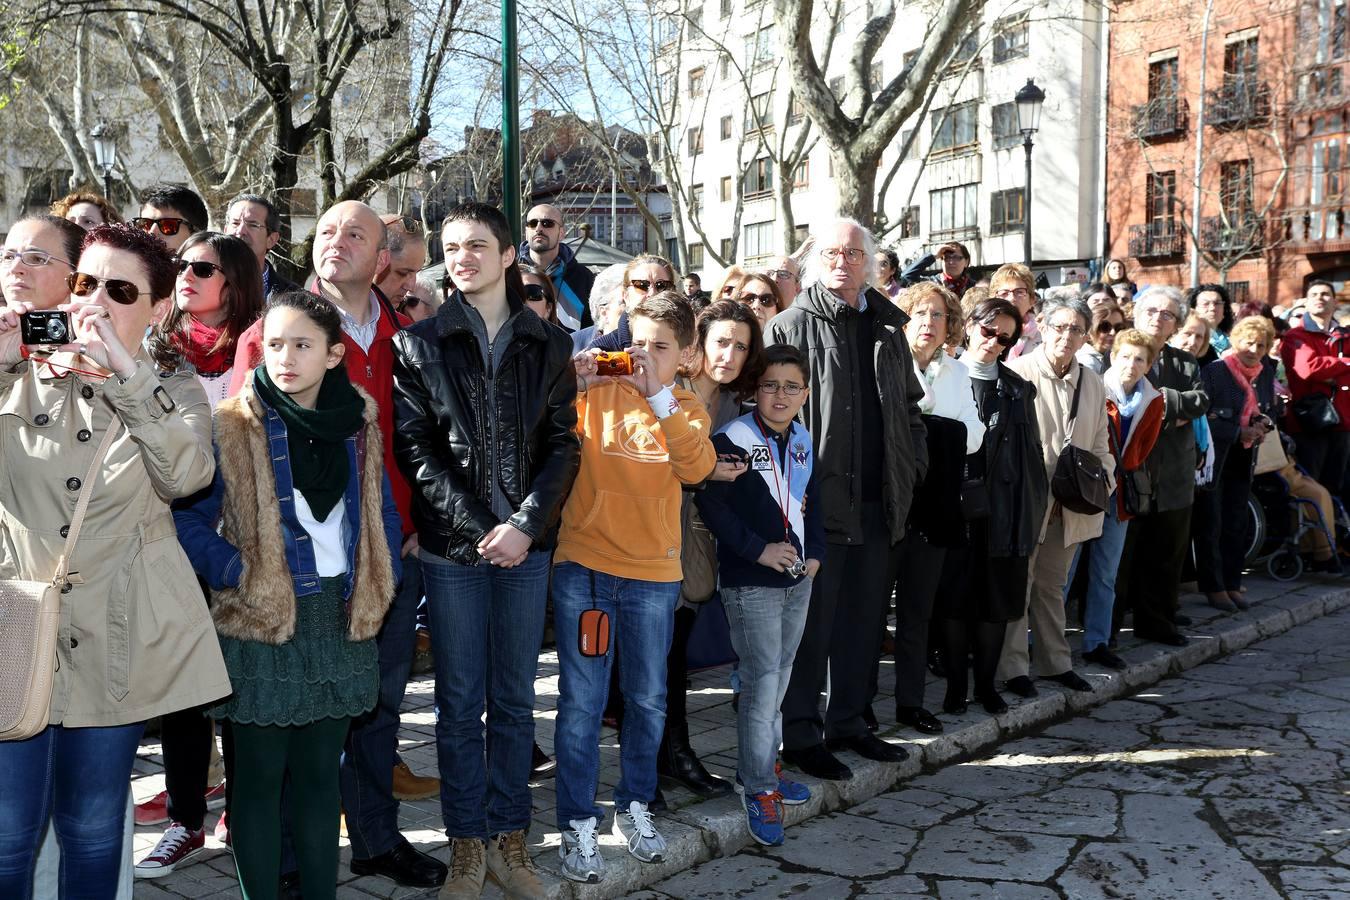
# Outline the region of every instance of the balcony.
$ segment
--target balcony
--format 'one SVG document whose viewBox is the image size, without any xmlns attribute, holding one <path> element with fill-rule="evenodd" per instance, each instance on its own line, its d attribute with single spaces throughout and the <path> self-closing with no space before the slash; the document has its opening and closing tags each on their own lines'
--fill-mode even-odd
<svg viewBox="0 0 1350 900">
<path fill-rule="evenodd" d="M 1177 138 L 1185 134 L 1189 123 L 1189 110 L 1187 101 L 1181 98 L 1166 96 L 1151 99 L 1148 103 L 1132 107 L 1131 114 L 1133 134 L 1138 139 L 1151 142 Z"/>
<path fill-rule="evenodd" d="M 1217 129 L 1227 130 L 1247 128 L 1267 121 L 1270 115 L 1270 91 L 1268 83 L 1249 79 L 1228 79 L 1223 86 L 1206 92 L 1206 122 Z"/>
<path fill-rule="evenodd" d="M 1169 220 L 1159 220 L 1152 223 L 1129 226 L 1129 256 L 1139 259 L 1162 258 L 1179 256 L 1185 253 L 1186 245 L 1186 235 L 1179 225 Z"/>
<path fill-rule="evenodd" d="M 1319 252 L 1341 252 L 1350 246 L 1350 225 L 1345 208 L 1339 205 L 1321 205 L 1286 210 L 1275 238 L 1297 246 L 1309 253 L 1315 250 Z"/>
<path fill-rule="evenodd" d="M 1200 237 L 1201 245 L 1207 252 L 1244 255 L 1258 252 L 1266 245 L 1265 220 L 1251 212 L 1226 218 L 1222 216 L 1210 216 L 1201 218 Z"/>
</svg>

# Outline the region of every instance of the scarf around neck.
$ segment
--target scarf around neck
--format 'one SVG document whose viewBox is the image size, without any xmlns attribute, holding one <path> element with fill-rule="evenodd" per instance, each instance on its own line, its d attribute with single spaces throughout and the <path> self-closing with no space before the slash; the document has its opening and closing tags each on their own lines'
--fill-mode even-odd
<svg viewBox="0 0 1350 900">
<path fill-rule="evenodd" d="M 1244 392 L 1244 404 L 1239 419 L 1239 426 L 1250 426 L 1260 413 L 1259 404 L 1254 388 L 1254 381 L 1261 373 L 1263 369 L 1262 363 L 1258 362 L 1254 367 L 1246 367 L 1240 361 L 1235 351 L 1229 350 L 1221 358 L 1235 381 L 1240 385 Z M 1243 439 L 1243 447 L 1250 448 L 1254 442 Z"/>
<path fill-rule="evenodd" d="M 286 427 L 293 488 L 302 494 L 317 519 L 325 520 L 344 494 L 351 473 L 345 441 L 364 426 L 365 403 L 350 383 L 344 364 L 328 371 L 321 384 L 315 408 L 311 410 L 300 405 L 288 394 L 277 387 L 262 364 L 254 370 L 254 389 L 259 398 L 281 418 Z"/>
<path fill-rule="evenodd" d="M 194 317 L 188 317 L 189 333 L 186 338 L 181 338 L 175 342 L 180 344 L 179 349 L 199 374 L 211 376 L 223 374 L 232 367 L 234 349 L 231 342 L 223 342 L 222 338 L 226 331 L 225 327 L 215 328 L 201 322 Z"/>
</svg>

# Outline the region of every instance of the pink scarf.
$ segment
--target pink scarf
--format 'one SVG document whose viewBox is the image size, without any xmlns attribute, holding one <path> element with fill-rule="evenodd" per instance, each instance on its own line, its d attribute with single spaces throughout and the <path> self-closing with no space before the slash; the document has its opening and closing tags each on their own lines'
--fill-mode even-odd
<svg viewBox="0 0 1350 900">
<path fill-rule="evenodd" d="M 1261 363 L 1249 368 L 1243 365 L 1234 351 L 1230 349 L 1222 357 L 1232 376 L 1245 392 L 1245 402 L 1238 421 L 1240 427 L 1250 426 L 1260 413 L 1258 400 L 1254 388 L 1254 381 L 1261 373 L 1263 368 Z M 1253 446 L 1253 441 L 1243 440 L 1244 449 Z"/>
</svg>

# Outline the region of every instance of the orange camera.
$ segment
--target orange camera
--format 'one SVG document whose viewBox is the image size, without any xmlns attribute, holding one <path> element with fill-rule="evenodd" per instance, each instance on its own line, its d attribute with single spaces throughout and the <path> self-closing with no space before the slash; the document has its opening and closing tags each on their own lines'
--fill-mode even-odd
<svg viewBox="0 0 1350 900">
<path fill-rule="evenodd" d="M 603 351 L 596 356 L 597 374 L 604 376 L 631 375 L 633 371 L 632 359 L 629 353 L 622 351 L 607 352 Z"/>
</svg>

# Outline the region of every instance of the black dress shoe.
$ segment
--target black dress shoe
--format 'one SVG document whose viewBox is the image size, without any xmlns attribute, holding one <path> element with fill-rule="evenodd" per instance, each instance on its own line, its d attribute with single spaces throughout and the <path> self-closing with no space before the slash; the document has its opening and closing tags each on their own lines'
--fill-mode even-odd
<svg viewBox="0 0 1350 900">
<path fill-rule="evenodd" d="M 853 775 L 852 770 L 830 752 L 821 743 L 807 748 L 792 750 L 784 749 L 782 755 L 784 762 L 804 773 L 821 779 L 838 781 L 851 779 Z"/>
<path fill-rule="evenodd" d="M 997 715 L 1008 711 L 1008 705 L 996 690 L 988 693 L 976 693 L 975 698 L 982 706 L 987 713 L 991 715 Z"/>
<path fill-rule="evenodd" d="M 658 751 L 657 770 L 658 776 L 682 785 L 700 797 L 707 798 L 728 795 L 734 790 L 731 783 L 708 772 L 687 742 L 687 728 L 674 728 Z"/>
<path fill-rule="evenodd" d="M 904 748 L 890 744 L 871 733 L 865 731 L 859 735 L 827 741 L 826 747 L 832 751 L 849 750 L 868 760 L 887 763 L 896 763 L 908 759 L 908 753 Z"/>
<path fill-rule="evenodd" d="M 868 730 L 874 733 L 879 730 L 879 723 L 871 705 L 869 704 L 863 709 L 862 717 Z"/>
<path fill-rule="evenodd" d="M 1008 680 L 1005 686 L 1011 692 L 1023 698 L 1032 698 L 1037 696 L 1038 692 L 1032 680 L 1027 676 L 1017 676 Z"/>
<path fill-rule="evenodd" d="M 1173 624 L 1177 626 L 1189 626 L 1192 624 L 1192 620 L 1189 616 L 1179 613 L 1175 613 L 1172 618 Z"/>
<path fill-rule="evenodd" d="M 927 656 L 927 667 L 934 676 L 940 679 L 946 678 L 947 668 L 946 654 L 944 650 L 938 649 L 934 649 L 929 652 Z"/>
<path fill-rule="evenodd" d="M 444 864 L 415 848 L 404 838 L 391 850 L 381 855 L 365 859 L 352 858 L 349 868 L 354 875 L 378 875 L 392 880 L 401 886 L 418 887 L 438 887 L 447 879 L 448 869 Z"/>
<path fill-rule="evenodd" d="M 1124 660 L 1108 649 L 1106 645 L 1100 645 L 1082 654 L 1086 662 L 1094 663 L 1117 671 L 1125 669 L 1127 665 Z"/>
<path fill-rule="evenodd" d="M 1190 642 L 1185 636 L 1178 632 L 1154 634 L 1153 633 L 1136 631 L 1135 636 L 1142 640 L 1159 643 L 1170 646 L 1179 647 L 1187 646 Z"/>
<path fill-rule="evenodd" d="M 943 725 L 937 718 L 927 711 L 919 707 L 910 707 L 906 708 L 898 708 L 896 718 L 898 723 L 911 727 L 923 734 L 939 734 L 943 732 Z"/>
<path fill-rule="evenodd" d="M 1067 672 L 1044 677 L 1072 690 L 1082 692 L 1091 692 L 1093 689 L 1091 684 L 1072 670 L 1065 671 Z"/>
<path fill-rule="evenodd" d="M 535 743 L 533 746 L 531 772 L 532 777 L 537 780 L 556 776 L 557 765 L 556 761 L 552 759 Z"/>
<path fill-rule="evenodd" d="M 282 873 L 279 883 L 279 895 L 287 900 L 303 900 L 300 888 L 300 877 L 298 871 Z"/>
</svg>

